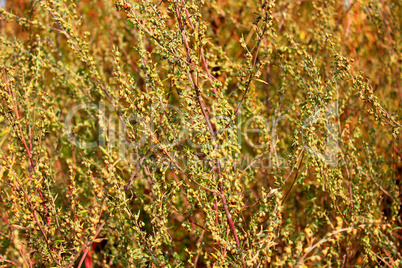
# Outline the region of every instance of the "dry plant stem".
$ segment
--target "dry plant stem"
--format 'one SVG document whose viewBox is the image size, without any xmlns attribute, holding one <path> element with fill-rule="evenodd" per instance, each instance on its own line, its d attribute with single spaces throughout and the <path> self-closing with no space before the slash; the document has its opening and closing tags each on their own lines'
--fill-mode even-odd
<svg viewBox="0 0 402 268">
<path fill-rule="evenodd" d="M 396 200 L 396 198 L 392 196 L 380 185 L 370 176 L 366 173 L 362 171 L 360 171 L 363 175 L 370 179 L 379 189 L 389 197 L 392 199 Z"/>
<path fill-rule="evenodd" d="M 342 265 L 341 268 L 344 268 L 345 265 L 347 260 L 347 253 L 345 253 L 343 257 Z"/>
<path fill-rule="evenodd" d="M 147 151 L 139 161 L 137 161 L 137 164 L 135 169 L 133 173 L 128 182 L 124 188 L 124 192 L 125 190 L 126 192 L 131 185 L 137 172 L 138 172 L 139 167 L 141 166 L 147 155 L 151 149 L 152 147 L 152 143 L 150 147 Z"/>
<path fill-rule="evenodd" d="M 261 200 L 261 198 L 259 198 L 256 202 L 250 205 L 244 206 L 243 209 L 246 209 L 254 206 L 258 204 Z"/>
<path fill-rule="evenodd" d="M 393 148 L 400 158 L 402 159 L 402 154 L 401 153 L 395 145 L 394 144 Z"/>
<path fill-rule="evenodd" d="M 391 257 L 387 250 L 383 248 L 382 249 L 382 250 L 388 257 L 394 267 L 396 267 L 396 265 L 394 261 Z"/>
<path fill-rule="evenodd" d="M 367 225 L 358 225 L 360 226 L 344 228 L 331 233 L 327 235 L 328 236 L 321 239 L 321 240 L 312 246 L 310 246 L 307 250 L 307 251 L 298 261 L 295 265 L 294 267 L 296 268 L 303 264 L 304 259 L 307 257 L 310 252 L 311 252 L 320 245 L 328 240 L 328 237 L 330 237 L 340 233 L 350 231 L 356 228 L 363 227 Z"/>
<path fill-rule="evenodd" d="M 304 156 L 304 148 L 301 153 L 301 158 L 296 171 L 295 177 L 289 189 L 285 195 L 281 204 L 283 205 L 285 201 L 290 193 L 298 177 L 299 172 Z"/>
<path fill-rule="evenodd" d="M 0 255 L 0 259 L 2 262 L 6 262 L 11 264 L 15 266 L 16 268 L 18 265 L 18 264 L 12 261 L 7 259 L 4 257 Z"/>
<path fill-rule="evenodd" d="M 251 167 L 252 167 L 254 163 L 258 161 L 264 154 L 265 153 L 262 153 L 256 157 L 242 172 L 241 176 L 240 174 L 240 179 L 246 171 Z"/>
<path fill-rule="evenodd" d="M 181 183 L 180 187 L 181 192 L 184 204 L 188 211 L 191 207 L 187 199 L 187 198 L 184 193 L 184 187 Z M 180 182 L 177 176 L 174 171 L 170 172 L 172 173 L 173 177 L 177 184 L 179 184 Z M 189 221 L 191 222 L 193 230 L 194 228 L 195 230 L 195 223 L 192 215 L 189 216 Z"/>
<path fill-rule="evenodd" d="M 27 143 L 24 136 L 20 122 L 20 118 L 17 104 L 15 98 L 14 94 L 9 85 L 9 81 L 7 79 L 5 75 L 2 70 L 3 78 L 6 83 L 11 100 L 12 99 L 15 115 L 17 119 L 17 125 L 19 130 L 20 136 L 20 138 L 19 138 L 22 142 L 24 146 L 28 156 L 30 164 L 30 172 L 31 174 L 34 170 L 35 166 L 31 152 L 31 151 L 28 147 Z M 42 202 L 44 201 L 43 196 L 41 190 L 37 188 L 38 193 Z M 50 220 L 47 216 L 47 220 L 46 218 L 48 225 L 50 222 Z M 43 206 L 45 210 L 46 212 L 47 210 L 45 204 Z"/>
<path fill-rule="evenodd" d="M 296 167 L 297 163 L 297 161 L 292 167 L 292 168 L 287 176 L 284 180 L 283 182 L 286 183 L 288 179 L 289 179 L 293 172 L 295 167 Z M 302 150 L 298 157 L 299 158 L 301 157 L 304 150 Z"/>
<path fill-rule="evenodd" d="M 225 196 L 225 192 L 223 187 L 223 183 L 221 181 L 220 186 L 220 188 L 222 200 L 225 212 L 227 219 L 229 225 L 236 242 L 238 248 L 240 248 L 240 243 L 234 224 L 229 210 Z M 217 158 L 216 163 L 216 164 L 218 171 L 218 177 L 220 181 L 221 179 L 221 170 L 219 161 Z M 245 266 L 244 263 L 243 266 Z"/>
<path fill-rule="evenodd" d="M 93 242 L 97 237 L 102 229 L 106 222 L 108 217 L 107 217 L 98 228 L 96 232 L 92 241 L 87 244 L 83 250 L 83 255 L 77 267 L 78 268 L 80 268 L 85 259 L 86 256 Z"/>
<path fill-rule="evenodd" d="M 18 250 L 19 253 L 24 262 L 27 266 L 28 267 L 32 267 L 31 263 L 28 263 L 22 251 L 23 250 Z"/>
<path fill-rule="evenodd" d="M 186 30 L 182 22 L 181 16 L 178 7 L 176 6 L 175 10 L 182 36 L 183 42 L 185 46 L 187 57 L 188 62 L 189 62 L 188 66 L 190 69 L 191 78 L 190 81 L 194 87 L 199 105 L 206 122 L 209 130 L 213 137 L 215 137 L 214 131 L 212 127 L 211 123 L 205 109 L 204 105 L 199 88 L 198 87 L 196 77 L 195 78 L 194 64 L 191 59 L 190 49 L 188 43 L 187 39 Z"/>
<path fill-rule="evenodd" d="M 154 36 L 152 32 L 148 29 L 139 21 L 133 17 L 132 17 L 141 28 L 143 30 L 147 33 L 149 37 L 155 41 L 159 48 L 168 53 L 171 53 L 175 58 L 177 60 L 186 64 L 190 65 L 189 62 L 178 55 L 177 54 L 175 50 L 168 51 L 160 42 L 157 37 Z M 200 47 L 201 52 L 200 53 L 204 66 L 204 68 L 206 68 L 207 75 L 212 84 L 213 83 L 212 78 L 217 81 L 220 81 L 210 74 L 206 60 L 202 50 L 202 47 Z M 217 96 L 216 88 L 213 87 L 213 90 L 216 95 Z M 132 33 L 131 29 L 126 29 L 131 33 Z M 202 70 L 200 71 L 204 74 L 205 74 Z M 191 24 L 192 26 L 192 21 Z"/>
<path fill-rule="evenodd" d="M 215 220 L 216 224 L 220 224 L 219 215 L 220 211 L 219 213 L 218 204 L 218 197 L 217 199 L 215 194 L 214 197 L 214 202 L 215 200 L 214 204 L 215 216 Z M 221 244 L 222 243 L 218 242 L 218 245 L 221 250 Z"/>
<path fill-rule="evenodd" d="M 349 197 L 350 197 L 351 208 L 353 209 L 353 197 L 352 184 L 350 175 L 348 167 L 346 162 L 345 159 L 343 152 L 341 152 L 342 159 L 344 163 L 348 178 Z"/>
<path fill-rule="evenodd" d="M 211 83 L 213 83 L 212 77 L 213 78 L 217 81 L 220 81 L 218 80 L 210 74 L 210 73 L 207 62 L 206 61 L 203 51 L 203 47 L 200 47 L 200 53 L 203 64 L 208 76 Z M 214 93 L 217 98 L 218 96 L 218 92 L 217 92 L 215 87 L 212 88 Z"/>
<path fill-rule="evenodd" d="M 109 214 L 98 228 L 94 236 L 93 240 L 92 240 L 88 243 L 84 243 L 81 248 L 74 257 L 72 261 L 65 267 L 68 268 L 69 268 L 73 266 L 75 261 L 77 260 L 83 250 L 84 252 L 84 253 L 82 257 L 78 266 L 76 267 L 80 267 L 82 264 L 88 251 L 87 249 L 91 246 L 93 242 L 97 237 L 102 229 L 106 222 L 109 217 Z"/>
<path fill-rule="evenodd" d="M 389 267 L 392 268 L 396 266 L 393 266 L 387 262 L 387 261 L 377 254 L 371 250 L 369 248 L 369 251 L 384 263 Z"/>
<path fill-rule="evenodd" d="M 213 80 L 212 79 L 213 77 L 216 81 L 217 79 L 211 75 L 209 70 L 208 65 L 203 52 L 203 48 L 204 47 L 200 46 L 200 55 L 206 72 L 212 84 Z M 186 8 L 185 2 L 186 1 L 182 0 L 182 4 L 185 8 L 186 14 L 187 17 L 190 25 L 193 30 L 196 30 L 193 23 L 187 7 Z M 218 94 L 215 87 L 212 87 L 213 91 L 216 97 L 218 97 Z"/>
<path fill-rule="evenodd" d="M 34 168 L 34 162 L 32 157 L 31 152 L 27 145 L 25 138 L 23 134 L 22 127 L 21 128 L 19 113 L 17 105 L 15 99 L 15 97 L 9 85 L 9 83 L 5 75 L 2 70 L 2 72 L 3 78 L 7 86 L 10 97 L 13 103 L 13 106 L 16 118 L 17 118 L 17 124 L 20 134 L 20 139 L 24 146 L 26 150 L 30 163 L 30 172 L 32 172 Z"/>
<path fill-rule="evenodd" d="M 208 229 L 203 226 L 202 226 L 195 222 L 192 216 L 185 216 L 187 215 L 181 212 L 170 202 L 167 202 L 171 205 L 172 209 L 181 217 L 176 218 L 179 219 L 177 220 L 181 222 L 185 221 L 183 219 L 187 220 L 191 223 L 192 229 L 195 229 L 196 227 L 197 226 L 203 230 L 208 231 L 209 231 Z"/>
<path fill-rule="evenodd" d="M 98 83 L 102 91 L 105 95 L 108 100 L 114 108 L 118 115 L 120 121 L 123 126 L 124 131 L 125 129 L 125 134 L 128 135 L 128 129 L 126 128 L 126 124 L 124 120 L 120 114 L 118 108 L 110 95 L 105 88 L 102 82 L 103 81 L 98 81 Z M 60 22 L 58 22 L 56 17 L 52 11 L 49 11 L 52 17 L 57 23 L 60 29 L 59 31 L 69 40 L 71 41 L 71 37 L 70 36 L 63 27 Z M 73 43 L 74 48 L 78 51 L 82 51 L 81 50 L 77 45 L 76 43 Z M 85 62 L 86 66 L 91 70 L 92 69 L 88 62 Z M 131 140 L 125 139 L 129 142 L 133 145 L 133 143 Z M 95 84 L 97 84 L 97 82 L 93 81 L 91 81 Z"/>
<path fill-rule="evenodd" d="M 200 244 L 204 236 L 205 232 L 205 231 L 204 229 L 201 233 L 200 237 L 197 244 L 198 246 L 199 249 L 199 244 Z M 197 265 L 199 257 L 200 254 L 198 253 L 195 258 L 194 263 L 194 267 L 197 267 Z"/>
<path fill-rule="evenodd" d="M 140 234 L 142 239 L 147 249 L 151 254 L 154 260 L 155 258 L 159 264 L 160 265 L 163 267 L 166 267 L 166 265 L 159 260 L 155 255 L 153 251 L 149 246 L 147 242 L 147 238 L 141 233 Z M 153 264 L 153 261 L 152 262 Z"/>
<path fill-rule="evenodd" d="M 362 174 L 371 180 L 382 192 L 392 199 L 396 200 L 396 198 L 392 196 L 380 185 L 366 173 L 361 170 L 360 171 L 361 175 Z M 354 164 L 349 158 L 349 161 L 353 163 L 355 166 L 355 162 Z"/>
<path fill-rule="evenodd" d="M 246 88 L 243 95 L 241 100 L 234 113 L 234 116 L 236 116 L 248 93 L 248 91 L 253 80 L 256 72 L 255 73 L 255 69 L 258 57 L 258 53 L 262 38 L 267 30 L 267 25 L 265 25 L 260 38 L 258 42 L 254 58 L 253 67 L 254 72 L 251 74 L 246 85 Z M 256 68 L 259 69 L 259 68 L 260 67 Z M 226 128 L 228 126 L 227 124 Z"/>
<path fill-rule="evenodd" d="M 26 191 L 23 187 L 21 183 L 18 179 L 16 174 L 14 174 L 14 176 L 16 179 L 17 183 L 18 183 L 20 188 L 24 195 L 30 210 L 31 210 L 32 215 L 44 239 L 48 249 L 51 257 L 54 262 L 54 263 L 58 263 L 59 267 L 61 266 L 60 262 L 56 260 L 56 259 L 54 256 L 50 246 L 49 241 L 45 233 L 44 229 L 40 223 L 39 219 L 37 217 L 35 209 L 33 207 L 28 195 Z"/>
<path fill-rule="evenodd" d="M 175 165 L 177 169 L 181 172 L 194 183 L 203 189 L 210 192 L 214 194 L 221 195 L 220 193 L 211 189 L 200 184 L 189 174 L 184 171 L 173 159 L 170 155 L 165 149 L 161 149 L 163 153 L 164 154 L 168 157 L 171 162 Z"/>
<path fill-rule="evenodd" d="M 179 25 L 182 35 L 183 42 L 185 46 L 188 59 L 189 63 L 190 72 L 192 77 L 192 83 L 196 92 L 197 97 L 201 110 L 203 114 L 209 130 L 213 138 L 215 138 L 215 134 L 208 116 L 205 111 L 204 105 L 201 97 L 200 93 L 195 77 L 195 73 L 193 65 L 191 58 L 190 51 L 187 39 L 186 32 L 185 28 L 182 22 L 181 17 L 178 6 L 176 4 L 175 10 Z M 228 223 L 236 242 L 237 247 L 240 248 L 240 243 L 233 221 L 226 201 L 225 194 L 222 181 L 220 184 L 220 193 Z M 216 162 L 216 166 L 218 171 L 218 177 L 221 181 L 221 170 L 219 161 L 217 158 Z M 244 262 L 243 264 L 244 268 L 245 266 Z"/>
<path fill-rule="evenodd" d="M 267 83 L 265 87 L 266 91 L 266 103 L 267 109 L 267 113 L 268 115 L 271 109 L 270 98 L 270 69 L 268 65 L 266 68 L 266 81 Z"/>
</svg>

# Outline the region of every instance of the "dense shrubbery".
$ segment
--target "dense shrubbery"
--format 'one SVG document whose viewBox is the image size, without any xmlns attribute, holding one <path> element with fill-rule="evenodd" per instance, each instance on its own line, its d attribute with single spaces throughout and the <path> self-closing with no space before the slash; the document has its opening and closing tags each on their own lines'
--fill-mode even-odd
<svg viewBox="0 0 402 268">
<path fill-rule="evenodd" d="M 402 5 L 400 1 L 300 1 L 156 0 L 121 1 L 13 0 L 0 9 L 0 188 L 0 262 L 5 267 L 372 267 L 400 267 L 402 263 L 401 199 L 402 151 L 399 130 L 402 120 Z"/>
</svg>

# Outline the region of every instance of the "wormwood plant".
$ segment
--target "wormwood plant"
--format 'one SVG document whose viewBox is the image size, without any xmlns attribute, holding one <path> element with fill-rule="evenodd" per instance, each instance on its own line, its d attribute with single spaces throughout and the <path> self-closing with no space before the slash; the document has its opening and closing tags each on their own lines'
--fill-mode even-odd
<svg viewBox="0 0 402 268">
<path fill-rule="evenodd" d="M 400 1 L 383 0 L 373 1 L 298 1 L 158 0 L 30 0 L 8 0 L 0 10 L 0 188 L 0 264 L 5 267 L 402 267 L 401 199 L 402 147 L 400 139 L 402 91 L 402 5 Z"/>
</svg>

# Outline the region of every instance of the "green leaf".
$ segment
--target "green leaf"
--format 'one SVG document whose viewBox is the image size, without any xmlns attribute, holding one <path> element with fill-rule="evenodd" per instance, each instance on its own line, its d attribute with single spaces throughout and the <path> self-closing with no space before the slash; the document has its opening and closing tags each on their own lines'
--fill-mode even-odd
<svg viewBox="0 0 402 268">
<path fill-rule="evenodd" d="M 103 153 L 107 155 L 109 158 L 110 156 L 105 148 L 104 148 L 100 146 L 99 147 Z"/>
<path fill-rule="evenodd" d="M 8 133 L 9 131 L 9 129 L 7 129 L 5 130 L 0 133 L 0 137 L 1 137 Z M 0 120 L 0 122 L 1 122 L 1 121 Z"/>
</svg>

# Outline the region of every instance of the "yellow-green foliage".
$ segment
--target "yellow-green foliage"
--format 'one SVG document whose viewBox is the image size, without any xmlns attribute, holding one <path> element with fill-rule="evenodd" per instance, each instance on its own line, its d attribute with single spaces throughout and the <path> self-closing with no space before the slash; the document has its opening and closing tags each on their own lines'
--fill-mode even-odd
<svg viewBox="0 0 402 268">
<path fill-rule="evenodd" d="M 397 0 L 304 1 L 300 0 L 80 0 L 8 0 L 0 10 L 0 259 L 1 267 L 380 267 L 402 267 L 402 213 L 401 206 L 402 146 L 399 135 L 402 119 L 402 2 Z"/>
</svg>

